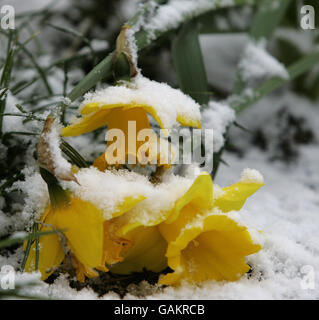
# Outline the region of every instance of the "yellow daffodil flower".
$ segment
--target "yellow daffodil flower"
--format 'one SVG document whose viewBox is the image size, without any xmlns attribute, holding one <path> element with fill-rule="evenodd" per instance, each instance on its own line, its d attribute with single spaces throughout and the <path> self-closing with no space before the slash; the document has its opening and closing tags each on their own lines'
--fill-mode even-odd
<svg viewBox="0 0 319 320">
<path fill-rule="evenodd" d="M 39 247 L 38 270 L 41 272 L 43 281 L 45 279 L 58 268 L 63 261 L 71 263 L 69 268 L 75 269 L 78 280 L 84 282 L 85 276 L 92 277 L 98 276 L 96 269 L 107 271 L 106 264 L 111 265 L 123 260 L 122 255 L 130 245 L 130 241 L 114 235 L 112 224 L 104 219 L 103 212 L 91 203 L 80 199 L 72 197 L 67 204 L 64 202 L 57 206 L 49 205 L 42 215 L 40 225 L 40 231 L 58 231 L 55 233 L 40 237 L 39 242 Z M 113 216 L 118 216 L 129 210 L 145 197 L 128 197 L 119 205 Z M 36 246 L 33 242 L 26 262 L 25 269 L 28 273 L 36 270 L 35 262 L 36 260 Z"/>
<path fill-rule="evenodd" d="M 190 126 L 200 128 L 200 118 L 199 105 L 190 98 L 178 90 L 169 87 L 168 85 L 155 82 L 139 76 L 129 85 L 112 86 L 94 93 L 87 94 L 83 103 L 80 109 L 81 118 L 77 119 L 74 123 L 62 130 L 62 136 L 75 136 L 90 132 L 102 126 L 107 125 L 108 130 L 117 129 L 124 133 L 125 139 L 125 161 L 130 156 L 137 158 L 137 162 L 140 162 L 142 156 L 137 151 L 146 141 L 140 141 L 139 137 L 142 133 L 142 129 L 150 129 L 148 114 L 152 116 L 162 129 L 170 129 L 176 125 Z M 107 166 L 107 153 L 103 153 L 95 162 L 95 166 L 103 171 Z M 157 150 L 155 154 L 150 157 L 152 161 L 157 160 L 158 166 L 162 164 L 161 150 Z M 133 144 L 130 136 L 128 126 L 131 121 L 135 126 Z M 158 138 L 154 132 L 148 139 L 152 141 L 152 144 L 159 142 Z M 107 141 L 107 147 L 115 143 L 112 141 Z"/>
<path fill-rule="evenodd" d="M 261 247 L 253 242 L 246 227 L 233 220 L 227 212 L 241 209 L 247 198 L 255 192 L 263 185 L 263 181 L 248 181 L 242 180 L 231 186 L 221 189 L 213 198 L 213 185 L 210 175 L 206 173 L 202 173 L 183 196 L 177 200 L 171 209 L 150 226 L 145 225 L 142 215 L 140 221 L 135 217 L 131 224 L 127 217 L 128 213 L 116 219 L 117 235 L 131 240 L 132 246 L 126 253 L 122 262 L 111 267 L 112 272 L 125 273 L 130 273 L 134 271 L 140 271 L 144 268 L 155 271 L 168 266 L 174 271 L 160 278 L 159 284 L 178 284 L 182 280 L 198 282 L 205 280 L 237 280 L 239 276 L 250 270 L 245 261 L 245 257 L 260 250 Z M 165 258 L 162 256 L 165 251 Z"/>
</svg>

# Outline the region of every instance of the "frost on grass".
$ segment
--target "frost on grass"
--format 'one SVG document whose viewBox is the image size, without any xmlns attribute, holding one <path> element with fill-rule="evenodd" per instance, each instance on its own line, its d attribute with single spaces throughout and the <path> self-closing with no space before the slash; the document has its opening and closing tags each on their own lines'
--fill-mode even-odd
<svg viewBox="0 0 319 320">
<path fill-rule="evenodd" d="M 156 13 L 144 27 L 150 34 L 150 39 L 155 38 L 156 32 L 164 32 L 168 30 L 176 28 L 180 25 L 182 21 L 191 19 L 203 13 L 216 8 L 221 7 L 226 7 L 234 5 L 235 1 L 233 0 L 221 0 L 217 1 L 205 0 L 199 0 L 195 1 L 191 0 L 170 0 L 165 4 L 160 6 L 156 12 Z"/>
<path fill-rule="evenodd" d="M 26 127 L 23 123 L 24 118 L 22 117 L 7 115 L 8 116 L 4 116 L 4 118 L 2 130 L 3 133 L 8 133 L 14 131 L 22 131 L 20 132 L 26 131 Z M 15 114 L 16 113 L 20 113 L 20 112 L 16 106 L 16 105 L 20 103 L 19 99 L 18 99 L 12 94 L 10 90 L 8 90 L 6 94 L 7 96 L 6 102 L 5 113 L 11 113 Z"/>
<path fill-rule="evenodd" d="M 177 118 L 181 117 L 189 119 L 195 123 L 199 121 L 201 117 L 200 112 L 200 106 L 192 99 L 188 96 L 182 93 L 180 90 L 171 88 L 169 85 L 150 80 L 142 76 L 136 76 L 129 86 L 111 86 L 104 89 L 88 93 L 84 97 L 82 107 L 90 103 L 97 103 L 101 107 L 104 105 L 121 105 L 123 106 L 132 104 L 149 106 L 155 109 L 157 115 L 161 120 L 165 129 L 170 129 L 178 125 Z"/>
<path fill-rule="evenodd" d="M 211 101 L 202 113 L 202 119 L 203 117 L 202 124 L 203 128 L 208 129 L 213 129 L 214 138 L 213 141 L 213 152 L 217 152 L 224 146 L 225 140 L 224 135 L 228 127 L 235 119 L 235 114 L 234 110 L 229 107 L 228 105 Z"/>
<path fill-rule="evenodd" d="M 246 47 L 243 58 L 240 63 L 239 67 L 241 72 L 242 79 L 246 82 L 250 82 L 256 80 L 273 77 L 278 77 L 284 79 L 289 79 L 289 75 L 285 67 L 266 51 L 265 44 L 263 41 L 257 43 L 251 42 Z"/>
</svg>

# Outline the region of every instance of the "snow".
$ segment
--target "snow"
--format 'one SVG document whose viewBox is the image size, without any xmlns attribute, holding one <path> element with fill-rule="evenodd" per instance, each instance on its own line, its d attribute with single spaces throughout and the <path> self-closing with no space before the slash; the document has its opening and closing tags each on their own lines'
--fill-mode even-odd
<svg viewBox="0 0 319 320">
<path fill-rule="evenodd" d="M 131 58 L 134 66 L 137 72 L 140 73 L 140 69 L 136 66 L 138 66 L 138 49 L 136 44 L 135 35 L 136 29 L 134 28 L 130 28 L 126 29 L 126 38 L 130 55 Z M 139 26 L 136 27 L 139 29 Z"/>
<path fill-rule="evenodd" d="M 72 138 L 68 137 L 64 137 L 64 140 L 68 142 L 75 150 L 79 150 L 81 155 L 85 160 L 93 162 L 97 157 L 104 153 L 106 145 L 104 140 L 105 136 L 105 132 L 102 132 L 99 138 L 95 137 L 94 136 L 95 142 L 93 145 L 92 141 L 93 137 L 93 133 L 91 133 L 84 135 L 73 137 Z"/>
<path fill-rule="evenodd" d="M 200 106 L 188 96 L 184 94 L 178 89 L 174 89 L 164 83 L 160 83 L 148 79 L 140 75 L 135 77 L 130 86 L 110 86 L 95 92 L 90 92 L 85 95 L 81 107 L 83 107 L 90 103 L 99 103 L 101 107 L 106 104 L 112 105 L 115 104 L 119 104 L 123 105 L 133 103 L 139 105 L 151 106 L 155 109 L 156 113 L 161 120 L 165 129 L 170 129 L 178 125 L 177 116 L 183 116 L 195 122 L 200 120 Z"/>
<path fill-rule="evenodd" d="M 65 186 L 77 196 L 84 200 L 91 202 L 104 211 L 104 218 L 108 219 L 112 218 L 112 214 L 116 211 L 119 205 L 128 197 L 137 198 L 143 195 L 146 199 L 134 207 L 127 215 L 127 220 L 133 222 L 138 222 L 146 224 L 151 223 L 159 219 L 164 211 L 170 210 L 177 199 L 183 195 L 192 183 L 191 179 L 184 178 L 176 176 L 169 177 L 165 182 L 156 187 L 148 181 L 147 177 L 126 170 L 114 171 L 108 171 L 102 172 L 93 167 L 80 170 L 76 175 L 79 184 L 72 182 L 66 182 Z"/>
<path fill-rule="evenodd" d="M 260 172 L 259 171 L 254 169 L 247 168 L 242 171 L 240 180 L 241 182 L 250 183 L 262 184 L 264 183 L 264 179 Z"/>
<path fill-rule="evenodd" d="M 234 80 L 236 77 L 236 68 L 240 60 L 240 56 L 249 40 L 247 34 L 230 34 L 210 34 L 200 35 L 200 43 L 203 55 L 206 70 L 209 83 L 215 86 L 219 89 L 230 93 L 232 89 Z"/>
<path fill-rule="evenodd" d="M 101 51 L 107 50 L 109 48 L 109 44 L 107 41 L 99 39 L 92 39 L 94 40 L 90 41 L 90 47 L 88 46 L 83 47 L 82 49 L 78 51 L 78 54 L 92 54 L 92 51 L 96 52 Z"/>
<path fill-rule="evenodd" d="M 10 239 L 25 239 L 27 237 L 28 233 L 23 231 L 16 231 L 18 232 L 14 232 L 11 236 L 10 234 Z"/>
<path fill-rule="evenodd" d="M 4 118 L 2 132 L 7 133 L 11 131 L 25 131 L 26 129 L 22 122 L 23 122 L 24 118 L 23 117 L 9 116 L 5 116 Z M 15 113 L 19 112 L 17 108 L 16 109 L 16 104 L 20 104 L 20 102 L 16 97 L 12 95 L 11 91 L 8 90 L 6 94 L 7 94 L 5 113 Z"/>
<path fill-rule="evenodd" d="M 160 6 L 156 12 L 155 16 L 152 17 L 148 23 L 144 25 L 144 29 L 151 33 L 151 38 L 155 38 L 155 33 L 159 31 L 163 32 L 167 30 L 176 28 L 180 25 L 181 21 L 188 20 L 217 7 L 226 7 L 230 6 L 234 4 L 234 0 L 223 0 L 219 1 L 203 0 L 199 0 L 195 1 L 191 0 L 170 0 L 165 4 Z"/>
<path fill-rule="evenodd" d="M 50 156 L 51 156 L 53 161 L 54 169 L 55 174 L 60 176 L 67 175 L 71 172 L 71 164 L 63 157 L 62 152 L 60 148 L 61 140 L 60 134 L 62 127 L 62 126 L 56 118 L 52 123 L 52 125 L 49 131 L 45 132 L 43 136 L 48 145 Z"/>
<path fill-rule="evenodd" d="M 15 222 L 22 224 L 27 224 L 31 222 L 31 218 L 39 219 L 42 213 L 47 205 L 49 200 L 49 196 L 47 186 L 38 171 L 34 168 L 30 167 L 27 167 L 22 171 L 25 176 L 25 181 L 18 181 L 13 184 L 12 189 L 16 188 L 21 191 L 22 191 L 25 196 L 25 201 L 23 209 L 20 216 L 16 217 Z M 19 219 L 21 220 L 19 223 Z"/>
<path fill-rule="evenodd" d="M 0 236 L 4 236 L 7 235 L 7 234 L 10 229 L 11 224 L 11 220 L 0 208 Z M 5 199 L 1 198 L 2 201 L 5 201 L 3 200 Z"/>
<path fill-rule="evenodd" d="M 228 127 L 235 119 L 235 114 L 234 110 L 227 105 L 222 103 L 219 103 L 214 101 L 210 101 L 203 111 L 202 114 L 202 127 L 205 129 L 213 129 L 213 148 L 214 152 L 218 152 L 222 148 L 224 144 L 224 135 Z"/>
<path fill-rule="evenodd" d="M 257 43 L 251 41 L 245 49 L 243 58 L 240 63 L 239 66 L 241 73 L 242 78 L 245 82 L 249 81 L 252 82 L 257 79 L 274 77 L 276 76 L 283 79 L 289 79 L 289 75 L 283 64 L 279 62 L 271 55 L 266 51 L 265 44 L 264 40 Z"/>
<path fill-rule="evenodd" d="M 67 97 L 63 97 L 62 99 L 62 103 L 66 105 L 67 106 L 68 106 L 73 102 Z"/>
</svg>

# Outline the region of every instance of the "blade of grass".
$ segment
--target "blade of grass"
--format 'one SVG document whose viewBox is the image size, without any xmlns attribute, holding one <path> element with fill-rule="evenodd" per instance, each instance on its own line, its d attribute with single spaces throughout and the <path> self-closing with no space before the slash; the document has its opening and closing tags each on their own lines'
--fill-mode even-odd
<svg viewBox="0 0 319 320">
<path fill-rule="evenodd" d="M 200 104 L 206 104 L 209 100 L 209 95 L 205 94 L 208 92 L 208 85 L 206 71 L 204 65 L 202 54 L 199 42 L 197 28 L 197 23 L 194 19 L 183 27 L 173 41 L 172 46 L 172 55 L 173 63 L 177 76 L 180 89 L 185 93 L 189 95 Z"/>
<path fill-rule="evenodd" d="M 34 223 L 34 227 L 35 241 L 35 247 L 36 251 L 35 258 L 35 271 L 39 270 L 38 269 L 39 259 L 39 236 L 38 223 Z"/>
<path fill-rule="evenodd" d="M 26 248 L 24 254 L 23 260 L 21 264 L 21 271 L 24 271 L 27 259 L 28 258 L 32 243 L 34 229 L 32 227 L 32 232 L 30 232 L 26 240 L 27 240 L 27 243 Z M 3 247 L 7 247 L 12 245 L 13 244 L 19 243 L 23 241 L 25 241 L 21 239 L 8 239 L 6 243 L 5 241 L 0 242 L 0 248 Z M 16 242 L 13 241 L 16 240 Z"/>
<path fill-rule="evenodd" d="M 83 34 L 73 29 L 59 26 L 49 23 L 45 24 L 59 31 L 70 35 L 74 37 L 76 37 L 82 40 L 88 47 L 90 51 L 92 56 L 93 66 L 95 65 L 96 58 L 96 54 L 91 44 L 90 40 L 83 35 Z"/>
<path fill-rule="evenodd" d="M 57 233 L 65 231 L 66 230 L 53 230 L 51 231 L 37 231 L 37 233 L 33 232 L 34 231 L 31 232 L 27 235 L 23 237 L 19 238 L 12 238 L 10 237 L 6 239 L 2 240 L 0 240 L 0 249 L 4 248 L 24 242 L 24 241 L 29 239 L 31 234 L 31 243 L 35 238 L 36 234 L 40 237 Z"/>
<path fill-rule="evenodd" d="M 2 73 L 0 80 L 0 88 L 6 90 L 0 101 L 0 114 L 4 113 L 6 104 L 6 92 L 8 89 L 11 77 L 11 73 L 12 71 L 14 58 L 16 50 L 15 44 L 14 42 L 16 41 L 17 33 L 15 30 L 10 30 L 8 37 L 7 48 L 7 54 Z M 2 137 L 2 130 L 3 116 L 0 115 L 0 137 Z"/>
<path fill-rule="evenodd" d="M 250 35 L 252 39 L 258 40 L 264 38 L 269 39 L 274 31 L 275 30 L 285 14 L 288 8 L 292 1 L 290 0 L 262 0 L 254 17 L 250 31 Z"/>
<path fill-rule="evenodd" d="M 27 44 L 31 41 L 38 36 L 39 33 L 35 33 L 28 39 L 25 42 L 21 43 L 17 40 L 16 39 L 16 44 L 18 47 L 16 51 L 17 52 L 14 52 L 15 56 L 19 51 L 23 51 L 27 56 L 37 71 L 44 84 L 49 95 L 53 95 L 53 92 L 49 83 L 46 76 L 46 71 L 37 63 L 36 59 L 33 55 L 26 47 Z M 3 32 L 2 32 L 5 36 L 7 34 Z"/>
<path fill-rule="evenodd" d="M 70 158 L 77 166 L 81 168 L 85 168 L 89 167 L 88 163 L 85 160 L 71 145 L 64 140 L 62 138 L 61 148 L 62 152 Z"/>
<path fill-rule="evenodd" d="M 52 95 L 53 93 L 52 89 L 47 79 L 46 73 L 44 69 L 37 63 L 36 59 L 30 51 L 22 44 L 18 43 L 19 46 L 21 46 L 22 51 L 26 54 L 32 63 L 39 74 L 40 78 L 41 78 L 46 89 L 49 95 Z"/>
<path fill-rule="evenodd" d="M 0 241 L 0 249 L 12 246 L 18 244 L 22 242 L 27 241 L 27 244 L 24 253 L 23 262 L 22 260 L 20 271 L 24 271 L 27 259 L 30 252 L 31 246 L 33 242 L 34 241 L 35 241 L 37 237 L 40 237 L 60 233 L 58 232 L 63 232 L 66 230 L 62 230 L 42 231 L 36 231 L 35 233 L 35 229 L 33 225 L 31 232 L 27 235 L 27 236 L 19 238 L 10 238 Z"/>
</svg>

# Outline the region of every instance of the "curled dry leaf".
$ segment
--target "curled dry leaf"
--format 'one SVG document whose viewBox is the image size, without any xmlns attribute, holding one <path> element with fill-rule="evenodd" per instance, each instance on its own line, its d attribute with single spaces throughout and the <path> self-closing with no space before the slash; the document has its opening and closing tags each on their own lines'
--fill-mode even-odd
<svg viewBox="0 0 319 320">
<path fill-rule="evenodd" d="M 134 55 L 132 51 L 132 38 L 133 37 L 128 34 L 130 31 L 131 27 L 128 25 L 124 25 L 122 28 L 120 33 L 117 38 L 116 43 L 116 48 L 115 53 L 113 59 L 113 64 L 118 60 L 121 54 L 124 54 L 129 64 L 130 68 L 130 77 L 135 77 L 138 73 L 136 65 L 136 61 L 134 61 Z"/>
<path fill-rule="evenodd" d="M 37 146 L 38 162 L 39 166 L 49 171 L 60 180 L 69 181 L 73 181 L 79 184 L 76 178 L 71 170 L 71 165 L 62 155 L 60 147 L 60 127 L 58 122 L 53 116 L 49 115 L 46 120 L 41 134 Z"/>
</svg>

